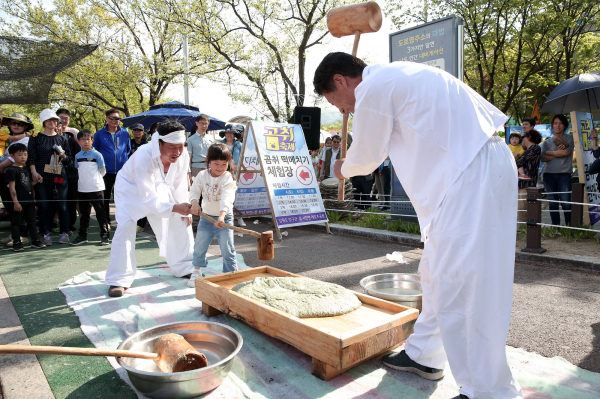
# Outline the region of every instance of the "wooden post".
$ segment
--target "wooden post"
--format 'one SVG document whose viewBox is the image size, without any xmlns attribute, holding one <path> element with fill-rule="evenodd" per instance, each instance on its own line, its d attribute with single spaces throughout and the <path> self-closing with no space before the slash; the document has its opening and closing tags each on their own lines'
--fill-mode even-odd
<svg viewBox="0 0 600 399">
<path fill-rule="evenodd" d="M 578 205 L 572 204 L 571 209 L 571 227 L 579 227 L 582 225 L 583 215 L 583 205 Z M 585 184 L 581 183 L 572 183 L 572 192 L 571 201 L 573 202 L 584 203 L 584 194 Z"/>
<path fill-rule="evenodd" d="M 521 250 L 522 252 L 539 253 L 543 253 L 547 250 L 541 247 L 541 236 L 542 228 L 539 224 L 541 221 L 541 202 L 538 200 L 541 198 L 543 189 L 535 187 L 527 187 L 527 239 L 526 247 Z"/>
</svg>

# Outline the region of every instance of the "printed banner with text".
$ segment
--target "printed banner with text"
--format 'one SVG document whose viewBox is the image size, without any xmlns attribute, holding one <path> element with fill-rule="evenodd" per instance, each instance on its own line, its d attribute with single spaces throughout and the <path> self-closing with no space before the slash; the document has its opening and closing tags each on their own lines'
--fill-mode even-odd
<svg viewBox="0 0 600 399">
<path fill-rule="evenodd" d="M 279 227 L 289 227 L 324 222 L 328 221 L 304 135 L 300 125 L 284 124 L 269 122 L 252 122 L 252 129 L 251 133 L 255 136 L 264 169 L 264 181 L 268 185 L 275 215 Z"/>
<path fill-rule="evenodd" d="M 588 170 L 595 159 L 592 152 L 592 142 L 591 135 L 593 128 L 592 123 L 591 114 L 582 112 L 576 112 L 576 116 L 580 142 L 582 146 L 583 151 L 581 159 L 583 164 L 585 176 L 585 184 L 587 200 L 588 204 L 600 204 L 600 195 L 597 180 L 597 174 L 589 175 Z M 590 224 L 597 229 L 600 226 L 595 226 L 600 220 L 600 206 L 589 206 Z"/>
</svg>

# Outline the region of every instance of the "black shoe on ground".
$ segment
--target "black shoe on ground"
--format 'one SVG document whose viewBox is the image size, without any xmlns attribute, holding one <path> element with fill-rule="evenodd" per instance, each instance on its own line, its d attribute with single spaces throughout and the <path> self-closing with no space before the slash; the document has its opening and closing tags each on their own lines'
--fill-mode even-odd
<svg viewBox="0 0 600 399">
<path fill-rule="evenodd" d="M 41 249 L 46 247 L 46 245 L 42 243 L 39 239 L 37 239 L 31 243 L 31 248 L 37 249 Z"/>
<path fill-rule="evenodd" d="M 108 237 L 103 237 L 102 236 L 101 241 L 100 245 L 102 246 L 106 246 L 109 245 L 110 242 Z"/>
<path fill-rule="evenodd" d="M 13 251 L 16 252 L 23 252 L 24 250 L 23 246 L 21 242 L 21 241 L 17 242 L 13 242 Z"/>
<path fill-rule="evenodd" d="M 123 296 L 124 293 L 127 288 L 118 286 L 110 286 L 109 288 L 108 295 L 111 297 L 119 297 Z"/>
<path fill-rule="evenodd" d="M 80 245 L 86 243 L 88 243 L 88 239 L 80 236 L 79 236 L 68 244 L 75 246 Z"/>
<path fill-rule="evenodd" d="M 414 361 L 402 350 L 401 352 L 391 354 L 384 356 L 382 360 L 385 365 L 391 368 L 402 371 L 412 372 L 423 378 L 434 381 L 443 378 L 444 374 L 444 369 L 436 369 L 420 365 Z"/>
</svg>

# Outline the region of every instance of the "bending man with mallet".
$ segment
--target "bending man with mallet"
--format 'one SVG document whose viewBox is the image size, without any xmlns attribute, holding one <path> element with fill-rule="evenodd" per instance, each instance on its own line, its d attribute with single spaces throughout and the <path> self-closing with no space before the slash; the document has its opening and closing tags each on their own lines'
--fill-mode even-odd
<svg viewBox="0 0 600 399">
<path fill-rule="evenodd" d="M 157 132 L 152 135 L 151 143 L 143 145 L 132 155 L 117 175 L 114 192 L 117 227 L 112 244 L 110 261 L 105 280 L 109 288 L 109 295 L 113 297 L 122 296 L 125 290 L 131 286 L 135 278 L 136 266 L 135 248 L 137 224 L 137 220 L 147 217 L 158 242 L 160 256 L 164 258 L 176 277 L 189 277 L 194 268 L 192 263 L 194 243 L 188 199 L 188 180 L 189 156 L 184 146 L 186 140 L 184 124 L 174 121 L 168 121 L 160 124 Z"/>
<path fill-rule="evenodd" d="M 334 172 L 341 179 L 366 174 L 375 169 L 389 156 L 401 182 L 417 213 L 425 246 L 419 267 L 423 292 L 423 308 L 403 351 L 384 356 L 383 363 L 394 369 L 413 372 L 430 380 L 441 379 L 446 360 L 460 388 L 458 398 L 481 399 L 485 398 L 506 399 L 522 398 L 523 394 L 508 365 L 505 347 L 511 313 L 515 252 L 517 204 L 517 172 L 511 152 L 496 131 L 503 129 L 507 117 L 468 86 L 444 71 L 422 64 L 405 62 L 368 66 L 360 59 L 344 53 L 329 53 L 318 66 L 314 79 L 315 93 L 323 96 L 343 113 L 354 113 L 352 146 L 344 159 L 335 162 Z"/>
</svg>

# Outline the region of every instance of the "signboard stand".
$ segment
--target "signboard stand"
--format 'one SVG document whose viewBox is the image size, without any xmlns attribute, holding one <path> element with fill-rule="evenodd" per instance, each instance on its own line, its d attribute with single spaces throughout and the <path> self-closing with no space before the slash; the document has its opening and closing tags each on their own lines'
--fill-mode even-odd
<svg viewBox="0 0 600 399">
<path fill-rule="evenodd" d="M 329 232 L 328 222 L 305 141 L 300 125 L 258 122 L 248 122 L 245 127 L 243 143 L 236 178 L 239 183 L 236 198 L 237 208 L 234 204 L 235 217 L 271 215 L 279 240 L 283 240 L 280 227 L 319 223 L 325 221 L 327 230 Z M 275 163 L 281 166 L 266 166 L 265 163 L 269 165 Z M 250 201 L 245 201 L 245 197 L 252 197 Z M 274 198 L 277 202 L 277 209 L 274 205 Z M 259 130 L 262 136 L 257 138 Z M 262 194 L 266 192 L 266 200 Z M 268 208 L 265 206 L 268 198 Z M 242 188 L 245 184 L 249 188 Z"/>
<path fill-rule="evenodd" d="M 577 166 L 579 182 L 585 184 L 585 189 L 584 202 L 590 204 L 597 204 L 600 202 L 595 175 L 589 175 L 588 170 L 589 166 L 593 163 L 594 158 L 591 152 L 591 140 L 590 135 L 593 128 L 591 124 L 591 115 L 586 113 L 572 111 L 570 114 L 571 118 L 571 129 L 577 156 Z M 590 214 L 589 205 L 584 207 L 584 223 L 589 224 L 594 228 L 599 220 L 597 213 Z M 592 207 L 593 211 L 598 212 L 596 207 Z"/>
</svg>

